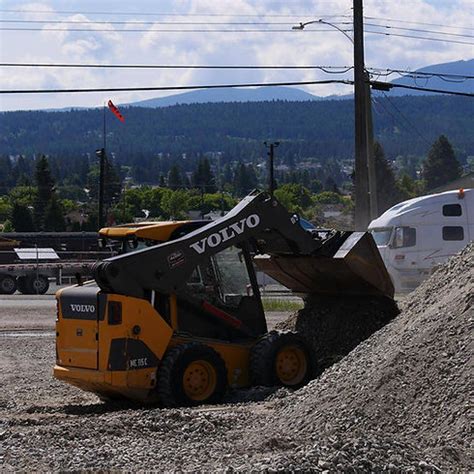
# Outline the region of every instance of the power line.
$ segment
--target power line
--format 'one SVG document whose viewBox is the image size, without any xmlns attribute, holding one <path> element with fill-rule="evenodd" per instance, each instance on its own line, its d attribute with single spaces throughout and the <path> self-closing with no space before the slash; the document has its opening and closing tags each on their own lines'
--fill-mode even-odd
<svg viewBox="0 0 474 474">
<path fill-rule="evenodd" d="M 56 64 L 52 63 L 0 63 L 0 67 L 27 67 L 50 68 L 89 68 L 112 69 L 196 69 L 227 70 L 299 70 L 304 69 L 313 70 L 317 69 L 329 74 L 343 74 L 353 69 L 353 66 L 332 66 L 298 65 L 207 65 L 153 65 L 111 64 L 72 64 L 60 63 Z"/>
<path fill-rule="evenodd" d="M 103 69 L 197 69 L 220 70 L 320 70 L 328 74 L 344 74 L 353 69 L 353 66 L 304 65 L 169 65 L 147 64 L 91 64 L 69 63 L 0 63 L 0 67 L 16 67 L 20 68 L 24 67 L 51 68 L 80 68 Z M 474 75 L 470 75 L 421 71 L 414 71 L 398 69 L 365 68 L 370 72 L 379 76 L 387 77 L 393 74 L 397 74 L 403 77 L 409 77 L 414 79 L 423 78 L 429 79 L 435 77 L 443 80 L 447 82 L 464 82 L 467 80 L 474 79 Z"/>
<path fill-rule="evenodd" d="M 105 20 L 11 20 L 0 19 L 0 23 L 7 24 L 42 24 L 49 25 L 53 24 L 58 25 L 121 25 L 125 26 L 130 25 L 169 25 L 192 26 L 208 26 L 219 25 L 233 26 L 240 25 L 263 26 L 286 25 L 294 25 L 294 22 L 273 22 L 239 21 L 235 22 L 229 21 L 225 22 L 205 21 L 141 21 L 129 20 L 125 21 Z M 366 23 L 365 26 L 389 29 L 393 29 L 407 31 L 436 34 L 447 36 L 473 38 L 474 36 L 465 34 L 444 32 L 437 30 L 430 30 L 414 28 L 407 28 L 395 26 L 372 23 Z M 334 24 L 345 25 L 350 25 L 350 22 L 333 22 Z M 41 30 L 46 31 L 43 27 Z"/>
<path fill-rule="evenodd" d="M 400 88 L 412 90 L 417 90 L 421 91 L 438 93 L 445 94 L 461 96 L 470 97 L 474 97 L 474 93 L 455 91 L 443 90 L 439 89 L 429 88 L 392 83 L 377 81 L 370 81 L 370 84 L 377 90 L 389 90 L 392 88 Z"/>
<path fill-rule="evenodd" d="M 465 34 L 454 33 L 444 32 L 436 30 L 431 30 L 412 28 L 408 28 L 386 25 L 380 25 L 372 23 L 365 23 L 365 26 L 382 28 L 389 29 L 394 30 L 392 29 L 398 30 L 414 32 L 435 34 L 447 36 L 459 37 L 474 38 L 474 36 Z"/>
<path fill-rule="evenodd" d="M 400 34 L 384 32 L 376 31 L 371 31 L 365 30 L 365 33 L 382 35 L 409 38 L 432 41 L 436 41 L 450 43 L 459 44 L 474 45 L 474 42 L 469 42 L 456 40 L 452 40 L 441 38 L 426 37 L 411 35 Z"/>
<path fill-rule="evenodd" d="M 84 28 L 40 28 L 30 27 L 26 28 L 8 27 L 1 27 L 0 31 L 30 32 L 37 31 L 44 32 L 48 31 L 53 32 L 97 32 L 120 33 L 214 33 L 287 33 L 295 34 L 294 30 L 286 29 L 202 29 L 141 29 L 130 28 L 130 29 Z M 430 37 L 420 36 L 374 31 L 365 30 L 365 33 L 416 39 L 429 41 L 433 41 L 458 44 L 474 45 L 473 42 Z M 336 29 L 314 29 L 306 31 L 308 33 L 336 33 Z M 343 32 L 352 32 L 352 29 L 344 29 Z"/>
<path fill-rule="evenodd" d="M 264 17 L 287 18 L 315 16 L 315 12 L 311 12 L 304 14 L 300 13 L 288 14 L 269 14 L 265 13 L 257 14 L 243 14 L 221 13 L 189 13 L 167 12 L 134 12 L 112 11 L 80 11 L 60 10 L 56 11 L 40 10 L 0 9 L 0 12 L 5 13 L 27 13 L 50 14 L 76 14 L 99 15 L 134 16 L 163 16 L 214 17 Z M 340 16 L 347 16 L 345 15 L 324 15 L 325 18 Z"/>
<path fill-rule="evenodd" d="M 353 84 L 353 81 L 347 80 L 322 80 L 320 81 L 307 81 L 285 82 L 263 83 L 226 84 L 212 85 L 171 86 L 143 87 L 124 87 L 110 88 L 58 89 L 39 89 L 33 90 L 29 89 L 23 90 L 0 90 L 0 94 L 31 94 L 54 93 L 78 93 L 101 92 L 113 92 L 136 91 L 162 91 L 185 90 L 208 89 L 233 88 L 262 87 L 288 86 L 301 85 L 344 84 L 349 85 Z"/>
<path fill-rule="evenodd" d="M 169 86 L 143 87 L 122 87 L 110 88 L 58 89 L 36 89 L 0 90 L 0 94 L 29 94 L 52 93 L 78 93 L 101 92 L 147 91 L 161 91 L 184 90 L 207 89 L 234 88 L 261 87 L 307 85 L 340 84 L 353 85 L 353 80 L 341 80 L 331 79 L 333 80 L 283 82 L 265 83 L 224 84 L 214 85 Z M 474 93 L 463 92 L 413 86 L 376 81 L 370 81 L 370 84 L 377 89 L 388 90 L 392 88 L 401 88 L 413 90 L 470 97 L 474 97 Z"/>
<path fill-rule="evenodd" d="M 392 117 L 393 122 L 394 126 L 396 124 L 400 125 L 403 129 L 411 134 L 413 130 L 409 129 L 404 123 L 400 121 L 390 109 L 386 106 L 382 100 L 378 100 L 378 98 L 372 97 L 372 101 L 374 105 L 377 104 L 382 106 L 386 113 Z M 422 137 L 424 142 L 425 141 L 426 141 L 425 137 Z M 373 108 L 377 111 L 376 107 Z"/>
<path fill-rule="evenodd" d="M 261 33 L 265 32 L 278 33 L 289 33 L 294 35 L 296 33 L 290 29 L 118 29 L 96 28 L 38 28 L 32 27 L 27 28 L 5 27 L 1 27 L 0 31 L 18 31 L 16 32 L 26 31 L 30 32 L 35 31 L 39 31 L 43 32 L 47 31 L 82 32 L 97 32 L 120 33 L 139 33 L 144 32 L 148 33 L 152 32 L 171 33 Z M 333 33 L 338 31 L 332 29 L 307 30 L 315 33 L 328 32 Z M 346 29 L 345 32 L 351 32 L 351 29 Z"/>
<path fill-rule="evenodd" d="M 386 77 L 393 74 L 397 74 L 403 77 L 410 77 L 414 79 L 421 78 L 425 78 L 429 79 L 435 77 L 445 80 L 448 82 L 456 82 L 455 79 L 464 79 L 458 82 L 464 82 L 468 79 L 474 79 L 474 75 L 469 75 L 448 73 L 444 73 L 425 71 L 415 71 L 396 69 L 367 68 L 368 72 L 373 72 L 378 75 Z M 453 81 L 449 81 L 449 79 L 453 79 Z"/>
<path fill-rule="evenodd" d="M 40 24 L 75 24 L 86 25 L 90 24 L 93 25 L 102 24 L 125 25 L 152 25 L 156 24 L 165 25 L 261 25 L 294 25 L 294 22 L 234 22 L 184 21 L 139 21 L 129 20 L 125 21 L 105 20 L 98 21 L 94 20 L 7 20 L 1 19 L 0 23 Z"/>
<path fill-rule="evenodd" d="M 462 26 L 448 25 L 433 23 L 422 22 L 402 20 L 398 19 L 393 19 L 376 17 L 364 16 L 364 19 L 372 20 L 376 20 L 401 23 L 407 24 L 411 24 L 429 26 L 433 26 L 452 29 L 461 29 L 474 30 L 473 27 Z"/>
<path fill-rule="evenodd" d="M 409 131 L 413 131 L 429 145 L 430 145 L 430 143 L 428 139 L 421 133 L 413 122 L 407 118 L 391 99 L 390 99 L 384 91 L 382 91 L 383 96 L 384 96 L 387 101 L 397 112 L 408 125 L 410 127 L 406 129 Z"/>
</svg>

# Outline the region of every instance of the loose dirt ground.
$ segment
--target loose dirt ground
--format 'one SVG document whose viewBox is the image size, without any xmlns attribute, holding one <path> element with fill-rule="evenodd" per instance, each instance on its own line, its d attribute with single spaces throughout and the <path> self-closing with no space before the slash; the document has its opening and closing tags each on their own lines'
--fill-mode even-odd
<svg viewBox="0 0 474 474">
<path fill-rule="evenodd" d="M 108 472 L 126 471 L 195 472 L 233 471 L 364 472 L 469 472 L 470 466 L 469 446 L 472 439 L 467 428 L 468 398 L 468 361 L 473 349 L 467 342 L 472 328 L 473 259 L 472 249 L 436 274 L 402 304 L 402 313 L 302 390 L 295 392 L 260 388 L 229 393 L 223 405 L 188 409 L 163 409 L 122 404 L 104 404 L 95 396 L 58 382 L 53 377 L 55 300 L 50 296 L 35 297 L 13 296 L 0 299 L 0 471 L 73 471 L 90 470 Z M 284 313 L 269 315 L 270 328 L 288 316 Z"/>
<path fill-rule="evenodd" d="M 213 469 L 222 469 L 227 465 L 226 457 L 234 450 L 227 447 L 242 445 L 241 434 L 244 427 L 264 418 L 270 408 L 257 401 L 278 396 L 273 389 L 259 389 L 229 393 L 226 404 L 220 406 L 178 410 L 146 409 L 128 405 L 106 405 L 95 396 L 55 380 L 51 374 L 55 359 L 54 344 L 55 300 L 53 295 L 36 296 L 14 295 L 0 297 L 0 436 L 0 471 L 19 470 L 35 470 L 108 469 L 199 470 L 206 466 Z M 290 313 L 268 313 L 267 318 L 270 329 Z M 243 462 L 247 448 L 238 448 Z M 288 393 L 281 389 L 280 397 Z"/>
</svg>

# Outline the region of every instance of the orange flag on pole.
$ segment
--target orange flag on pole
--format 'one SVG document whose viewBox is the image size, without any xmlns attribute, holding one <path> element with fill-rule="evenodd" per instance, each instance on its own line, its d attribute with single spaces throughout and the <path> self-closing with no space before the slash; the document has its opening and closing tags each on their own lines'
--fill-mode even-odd
<svg viewBox="0 0 474 474">
<path fill-rule="evenodd" d="M 125 120 L 123 116 L 117 107 L 113 104 L 111 100 L 108 101 L 108 106 L 112 113 L 122 122 L 126 121 Z"/>
</svg>

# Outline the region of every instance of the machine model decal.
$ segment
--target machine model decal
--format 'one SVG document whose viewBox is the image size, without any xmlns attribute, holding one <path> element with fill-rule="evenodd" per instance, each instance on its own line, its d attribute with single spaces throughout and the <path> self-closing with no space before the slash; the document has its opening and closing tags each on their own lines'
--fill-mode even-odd
<svg viewBox="0 0 474 474">
<path fill-rule="evenodd" d="M 260 218 L 256 213 L 251 215 L 225 227 L 217 232 L 210 235 L 190 245 L 191 248 L 199 254 L 203 254 L 206 250 L 207 246 L 214 248 L 227 241 L 239 235 L 244 233 L 246 227 L 251 228 L 255 228 L 260 222 Z"/>
<path fill-rule="evenodd" d="M 178 250 L 167 257 L 169 268 L 172 269 L 177 267 L 185 263 L 185 258 L 184 253 Z"/>
<path fill-rule="evenodd" d="M 155 367 L 158 365 L 159 360 L 150 348 L 142 341 L 138 339 L 124 338 L 120 338 L 118 339 L 113 339 L 111 342 L 107 366 L 109 371 L 120 371 L 144 369 L 144 368 Z"/>
<path fill-rule="evenodd" d="M 128 368 L 131 369 L 141 368 L 148 367 L 148 360 L 145 356 L 144 358 L 130 359 L 128 362 Z"/>
</svg>

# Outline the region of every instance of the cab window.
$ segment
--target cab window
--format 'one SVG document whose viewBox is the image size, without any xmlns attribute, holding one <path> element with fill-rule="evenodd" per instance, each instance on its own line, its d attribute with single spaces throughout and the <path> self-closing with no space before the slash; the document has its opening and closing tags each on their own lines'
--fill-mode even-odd
<svg viewBox="0 0 474 474">
<path fill-rule="evenodd" d="M 401 248 L 412 247 L 416 245 L 416 228 L 410 227 L 396 227 L 394 236 L 393 245 L 394 248 Z"/>
<path fill-rule="evenodd" d="M 460 204 L 446 204 L 448 205 L 443 205 L 443 216 L 448 216 L 452 217 L 457 216 L 461 216 L 462 214 L 462 209 Z"/>
<path fill-rule="evenodd" d="M 460 241 L 464 240 L 464 230 L 462 226 L 444 226 L 442 229 L 442 236 L 444 241 Z"/>
<path fill-rule="evenodd" d="M 389 244 L 391 235 L 392 235 L 392 227 L 387 227 L 383 228 L 375 228 L 370 230 L 371 233 L 377 246 L 385 246 Z"/>
</svg>

